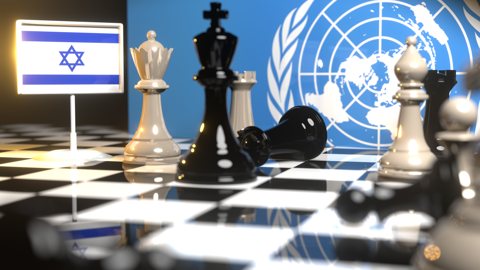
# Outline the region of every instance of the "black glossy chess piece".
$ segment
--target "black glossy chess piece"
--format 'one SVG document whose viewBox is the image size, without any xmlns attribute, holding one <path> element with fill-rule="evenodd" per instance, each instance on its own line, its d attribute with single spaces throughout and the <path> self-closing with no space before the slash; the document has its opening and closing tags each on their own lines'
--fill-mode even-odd
<svg viewBox="0 0 480 270">
<path fill-rule="evenodd" d="M 442 157 L 437 160 L 431 173 L 425 176 L 416 183 L 406 188 L 393 189 L 386 187 L 381 184 L 375 184 L 372 195 L 368 195 L 364 192 L 355 189 L 351 189 L 340 195 L 337 200 L 335 208 L 340 217 L 346 221 L 354 223 L 361 222 L 367 216 L 370 211 L 375 211 L 381 220 L 396 212 L 412 210 L 428 214 L 436 220 L 445 215 L 453 202 L 461 196 L 462 189 L 459 183 L 458 174 L 458 170 L 455 156 L 452 155 L 447 157 Z"/>
<path fill-rule="evenodd" d="M 203 13 L 204 19 L 211 19 L 211 24 L 207 31 L 196 36 L 194 40 L 202 68 L 194 78 L 205 87 L 206 101 L 205 113 L 198 136 L 187 154 L 179 161 L 176 177 L 178 181 L 207 184 L 223 184 L 249 182 L 255 180 L 255 165 L 249 155 L 242 149 L 234 135 L 228 119 L 226 100 L 226 91 L 236 78 L 233 72 L 229 67 L 237 44 L 237 37 L 225 31 L 220 25 L 220 19 L 227 19 L 228 12 L 221 9 L 221 3 L 211 3 L 211 10 Z"/>
<path fill-rule="evenodd" d="M 282 117 L 277 125 L 268 130 L 264 131 L 255 126 L 247 127 L 242 130 L 238 131 L 240 144 L 248 152 L 255 162 L 257 166 L 264 164 L 269 158 L 280 159 L 306 160 L 311 159 L 319 155 L 325 149 L 327 138 L 327 130 L 323 120 L 317 111 L 307 106 L 296 106 L 287 111 Z"/>
<path fill-rule="evenodd" d="M 440 106 L 449 98 L 450 91 L 457 83 L 455 70 L 429 70 L 425 79 L 424 80 L 424 87 L 430 98 L 426 101 L 425 113 L 423 127 L 426 141 L 432 151 L 437 155 L 441 153 L 440 146 L 436 137 L 436 133 L 445 130 L 440 126 L 439 115 Z"/>
</svg>

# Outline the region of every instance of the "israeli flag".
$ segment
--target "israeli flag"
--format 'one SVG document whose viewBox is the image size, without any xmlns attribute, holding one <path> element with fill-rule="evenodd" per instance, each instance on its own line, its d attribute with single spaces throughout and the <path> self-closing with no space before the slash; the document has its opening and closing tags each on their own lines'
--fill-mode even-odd
<svg viewBox="0 0 480 270">
<path fill-rule="evenodd" d="M 111 23 L 71 22 L 19 20 L 16 25 L 17 41 L 17 77 L 19 94 L 70 94 L 103 93 L 122 93 L 124 88 L 123 69 L 123 24 Z"/>
</svg>

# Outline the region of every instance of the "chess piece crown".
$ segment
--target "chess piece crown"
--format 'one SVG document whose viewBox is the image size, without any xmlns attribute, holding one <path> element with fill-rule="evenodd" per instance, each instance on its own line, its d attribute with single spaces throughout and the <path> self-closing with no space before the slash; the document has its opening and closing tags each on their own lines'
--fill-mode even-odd
<svg viewBox="0 0 480 270">
<path fill-rule="evenodd" d="M 169 87 L 163 79 L 165 73 L 168 66 L 173 49 L 172 48 L 168 49 L 163 46 L 160 42 L 156 41 L 156 35 L 155 31 L 147 31 L 147 40 L 141 44 L 139 48 L 131 48 L 131 54 L 140 78 L 142 79 L 134 86 L 138 90 L 143 90 L 166 89 Z"/>
</svg>

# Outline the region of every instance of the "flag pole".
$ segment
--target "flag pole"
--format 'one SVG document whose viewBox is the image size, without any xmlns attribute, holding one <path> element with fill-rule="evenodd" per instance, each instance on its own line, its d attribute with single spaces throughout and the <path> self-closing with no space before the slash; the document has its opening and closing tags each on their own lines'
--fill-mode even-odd
<svg viewBox="0 0 480 270">
<path fill-rule="evenodd" d="M 75 95 L 71 95 L 70 98 L 70 118 L 71 122 L 70 143 L 70 148 L 71 156 L 72 160 L 75 165 L 78 158 L 77 145 L 76 124 L 75 103 Z"/>
</svg>

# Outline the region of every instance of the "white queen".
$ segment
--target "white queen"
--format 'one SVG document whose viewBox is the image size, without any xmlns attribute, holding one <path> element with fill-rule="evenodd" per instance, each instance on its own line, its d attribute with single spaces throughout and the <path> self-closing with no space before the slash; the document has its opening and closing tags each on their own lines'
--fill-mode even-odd
<svg viewBox="0 0 480 270">
<path fill-rule="evenodd" d="M 141 80 L 135 86 L 143 95 L 141 118 L 137 130 L 132 139 L 126 147 L 124 153 L 124 163 L 131 164 L 176 163 L 180 155 L 180 148 L 172 139 L 165 125 L 161 104 L 160 93 L 169 88 L 163 77 L 168 66 L 173 49 L 167 49 L 162 44 L 155 40 L 157 34 L 153 31 L 147 33 L 147 41 L 143 42 L 139 48 L 131 48 L 131 54 Z"/>
</svg>

